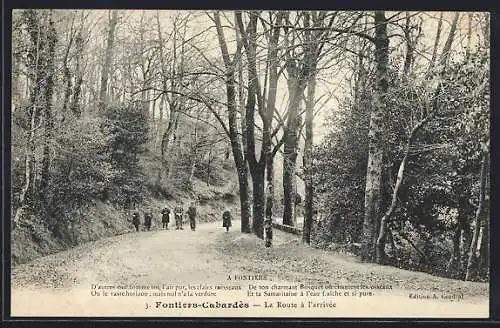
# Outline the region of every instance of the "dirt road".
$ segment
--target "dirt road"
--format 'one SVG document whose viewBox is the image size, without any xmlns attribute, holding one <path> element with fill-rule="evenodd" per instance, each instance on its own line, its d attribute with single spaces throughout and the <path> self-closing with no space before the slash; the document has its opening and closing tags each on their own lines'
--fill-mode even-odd
<svg viewBox="0 0 500 328">
<path fill-rule="evenodd" d="M 161 230 L 126 234 L 86 244 L 15 267 L 12 271 L 12 316 L 260 316 L 313 316 L 342 317 L 387 316 L 462 317 L 486 317 L 488 313 L 488 284 L 456 281 L 390 267 L 361 263 L 352 257 L 318 250 L 302 245 L 295 236 L 275 230 L 273 248 L 265 249 L 262 241 L 251 235 L 244 235 L 239 232 L 239 221 L 235 221 L 231 231 L 226 233 L 220 222 L 200 224 L 194 233 L 186 225 L 183 231 Z M 312 290 L 308 297 L 273 296 L 262 292 L 260 297 L 249 292 L 250 286 L 282 292 L 282 288 L 291 288 L 300 284 L 319 286 L 336 286 L 337 290 Z M 248 308 L 240 311 L 217 308 L 208 309 L 203 306 L 193 309 L 164 307 L 178 301 L 195 303 L 209 300 L 210 304 L 236 302 L 249 302 Z M 219 286 L 230 286 L 231 290 L 222 289 L 202 296 L 201 291 L 213 290 Z M 356 286 L 363 294 L 343 294 Z M 127 289 L 128 296 L 112 294 Z M 276 307 L 264 308 L 273 302 Z M 300 308 L 291 310 L 287 304 Z M 322 307 L 313 307 L 321 302 Z"/>
</svg>

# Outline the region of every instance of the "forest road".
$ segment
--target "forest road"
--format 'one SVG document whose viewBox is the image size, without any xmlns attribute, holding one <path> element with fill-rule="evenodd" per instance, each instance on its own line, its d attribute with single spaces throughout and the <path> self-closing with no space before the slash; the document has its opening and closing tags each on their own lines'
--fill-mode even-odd
<svg viewBox="0 0 500 328">
<path fill-rule="evenodd" d="M 265 248 L 262 241 L 251 235 L 240 233 L 240 221 L 235 220 L 230 231 L 226 232 L 221 222 L 198 224 L 197 231 L 191 231 L 186 224 L 183 230 L 157 230 L 126 234 L 84 244 L 62 252 L 40 258 L 12 269 L 11 282 L 11 316 L 213 316 L 260 317 L 264 316 L 363 317 L 454 317 L 471 318 L 488 316 L 488 284 L 452 280 L 386 266 L 363 263 L 351 256 L 318 250 L 301 244 L 296 236 L 275 230 L 273 248 Z M 249 302 L 251 307 L 243 311 L 199 308 L 195 310 L 182 308 L 164 308 L 164 304 L 177 301 L 194 302 Z M 278 293 L 288 291 L 305 292 L 304 297 L 260 293 L 259 297 L 248 293 L 250 283 Z M 295 305 L 300 309 L 280 308 L 278 302 Z M 277 308 L 263 309 L 265 301 L 276 304 Z M 245 277 L 259 275 L 264 280 L 249 280 Z M 300 289 L 300 283 L 320 289 Z M 314 307 L 314 304 L 329 303 L 324 307 Z M 299 308 L 305 301 L 305 308 Z"/>
</svg>

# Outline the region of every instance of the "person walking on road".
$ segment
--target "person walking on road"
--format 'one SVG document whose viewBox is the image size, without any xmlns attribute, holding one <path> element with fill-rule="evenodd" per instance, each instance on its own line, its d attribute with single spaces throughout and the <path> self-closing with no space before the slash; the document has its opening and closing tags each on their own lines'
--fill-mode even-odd
<svg viewBox="0 0 500 328">
<path fill-rule="evenodd" d="M 168 231 L 168 227 L 170 216 L 170 211 L 169 209 L 165 207 L 161 212 L 162 216 L 162 221 L 163 229 L 167 229 Z"/>
<path fill-rule="evenodd" d="M 133 214 L 132 222 L 135 228 L 136 228 L 136 232 L 140 231 L 139 230 L 140 222 L 139 214 L 136 210 Z"/>
<path fill-rule="evenodd" d="M 152 215 L 151 211 L 147 211 L 144 215 L 144 225 L 146 230 L 150 231 L 152 223 Z"/>
<path fill-rule="evenodd" d="M 195 204 L 195 202 L 192 202 L 191 205 L 188 210 L 188 214 L 190 223 L 191 230 L 194 231 L 195 231 L 196 227 L 196 220 L 197 210 Z"/>
<path fill-rule="evenodd" d="M 230 227 L 232 226 L 231 219 L 231 213 L 229 209 L 226 209 L 223 214 L 223 227 L 227 228 L 226 229 L 226 232 L 228 232 Z"/>
<path fill-rule="evenodd" d="M 176 230 L 183 230 L 182 223 L 183 225 L 183 209 L 181 206 L 177 206 L 174 210 L 175 223 L 176 225 Z"/>
</svg>

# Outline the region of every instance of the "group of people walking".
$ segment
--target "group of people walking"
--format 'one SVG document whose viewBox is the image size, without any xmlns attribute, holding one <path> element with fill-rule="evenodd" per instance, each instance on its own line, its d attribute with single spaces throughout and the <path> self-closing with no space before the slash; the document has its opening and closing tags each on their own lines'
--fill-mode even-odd
<svg viewBox="0 0 500 328">
<path fill-rule="evenodd" d="M 181 206 L 177 206 L 174 210 L 175 228 L 177 230 L 183 230 L 183 222 L 184 210 Z M 189 218 L 190 226 L 191 230 L 194 231 L 196 230 L 196 223 L 197 209 L 194 203 L 192 203 L 187 210 L 187 214 Z M 170 211 L 167 207 L 162 210 L 162 223 L 164 229 L 168 229 L 168 225 L 170 220 Z"/>
<path fill-rule="evenodd" d="M 183 225 L 184 210 L 182 206 L 177 206 L 174 208 L 175 230 L 184 230 Z M 196 231 L 196 225 L 197 209 L 194 202 L 192 202 L 187 211 L 187 215 L 189 219 L 190 227 L 192 231 Z M 162 228 L 167 230 L 170 222 L 170 214 L 171 212 L 169 208 L 166 207 L 161 210 L 161 214 Z M 144 227 L 148 232 L 151 228 L 152 223 L 153 215 L 151 211 L 146 211 L 144 214 Z M 231 213 L 229 210 L 225 210 L 222 217 L 223 221 L 223 226 L 228 232 L 231 225 Z M 132 222 L 135 227 L 136 231 L 139 231 L 140 223 L 140 219 L 139 214 L 136 210 L 133 214 Z"/>
</svg>

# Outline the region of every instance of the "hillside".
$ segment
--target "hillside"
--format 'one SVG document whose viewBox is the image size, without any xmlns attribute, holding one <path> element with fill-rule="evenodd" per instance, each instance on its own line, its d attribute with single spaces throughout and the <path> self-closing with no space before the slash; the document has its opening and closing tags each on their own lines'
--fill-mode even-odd
<svg viewBox="0 0 500 328">
<path fill-rule="evenodd" d="M 26 224 L 13 230 L 11 239 L 12 261 L 13 265 L 24 263 L 49 254 L 62 251 L 81 244 L 112 236 L 125 234 L 135 231 L 131 221 L 131 215 L 130 211 L 107 202 L 95 200 L 94 203 L 71 214 L 60 222 L 67 222 L 62 234 L 57 236 L 52 233 L 42 221 L 33 216 L 26 220 Z M 228 164 L 216 163 L 213 168 L 215 184 L 209 185 L 195 174 L 192 179 L 192 186 L 187 190 L 176 188 L 174 183 L 170 186 L 164 185 L 162 189 L 166 191 L 167 195 L 158 194 L 151 183 L 147 184 L 150 188 L 146 190 L 143 202 L 137 206 L 142 222 L 144 211 L 150 210 L 154 213 L 152 229 L 161 229 L 161 209 L 165 207 L 172 209 L 179 204 L 186 209 L 193 200 L 198 200 L 198 221 L 203 222 L 210 222 L 221 220 L 221 212 L 227 207 L 232 209 L 234 213 L 238 213 L 237 187 L 234 176 L 234 168 Z M 141 159 L 141 166 L 145 175 L 145 180 L 151 182 L 154 178 L 155 159 L 149 151 Z"/>
</svg>

